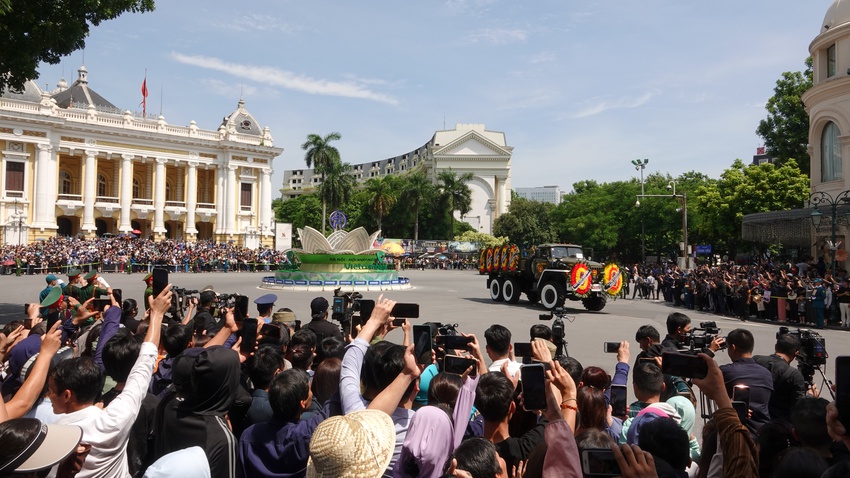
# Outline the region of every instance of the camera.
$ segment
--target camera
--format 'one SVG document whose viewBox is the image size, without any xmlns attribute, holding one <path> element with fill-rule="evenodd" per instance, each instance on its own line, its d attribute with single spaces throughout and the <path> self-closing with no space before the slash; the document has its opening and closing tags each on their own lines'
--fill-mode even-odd
<svg viewBox="0 0 850 478">
<path fill-rule="evenodd" d="M 198 290 L 190 290 L 183 288 L 172 286 L 172 294 L 171 307 L 169 310 L 169 315 L 176 320 L 182 321 L 185 312 L 188 307 L 191 296 L 200 294 Z"/>
<path fill-rule="evenodd" d="M 718 337 L 724 340 L 719 350 L 723 350 L 726 348 L 725 337 L 720 336 L 721 329 L 717 325 L 715 321 L 699 322 L 699 327 L 691 329 L 689 333 L 682 336 L 682 342 L 686 348 L 680 350 L 680 352 L 687 353 L 696 353 L 706 348 Z"/>
<path fill-rule="evenodd" d="M 808 384 L 813 384 L 815 371 L 827 363 L 828 354 L 826 346 L 825 338 L 815 331 L 808 329 L 797 329 L 793 331 L 783 325 L 776 334 L 777 339 L 784 334 L 789 334 L 795 336 L 800 340 L 801 346 L 796 358 L 798 363 L 798 369 L 801 373 Z"/>
<path fill-rule="evenodd" d="M 552 310 L 550 314 L 541 314 L 538 316 L 539 320 L 548 320 L 555 319 L 552 325 L 552 341 L 556 346 L 556 353 L 554 358 L 557 359 L 563 356 L 568 356 L 567 347 L 567 343 L 565 340 L 565 325 L 563 319 L 566 318 L 571 321 L 574 320 L 567 315 L 567 311 L 562 307 L 557 307 Z"/>
</svg>

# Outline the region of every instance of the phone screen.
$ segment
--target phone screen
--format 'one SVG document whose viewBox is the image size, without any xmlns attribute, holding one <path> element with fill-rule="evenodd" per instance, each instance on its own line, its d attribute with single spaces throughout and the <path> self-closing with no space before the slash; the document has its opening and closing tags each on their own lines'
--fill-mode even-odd
<svg viewBox="0 0 850 478">
<path fill-rule="evenodd" d="M 112 291 L 112 295 L 119 307 L 123 306 L 123 297 L 122 290 L 113 288 Z"/>
<path fill-rule="evenodd" d="M 360 310 L 359 314 L 361 319 L 361 323 L 365 324 L 370 317 L 375 306 L 375 301 L 370 299 L 360 299 Z"/>
<path fill-rule="evenodd" d="M 736 412 L 740 421 L 743 422 L 748 419 L 748 404 L 742 401 L 732 401 L 731 403 L 733 408 Z"/>
<path fill-rule="evenodd" d="M 418 364 L 431 364 L 431 356 L 433 348 L 431 338 L 431 327 L 427 325 L 413 325 L 414 349 L 414 354 Z"/>
<path fill-rule="evenodd" d="M 604 345 L 604 349 L 605 353 L 618 353 L 619 349 L 620 343 L 616 342 L 605 342 Z"/>
<path fill-rule="evenodd" d="M 530 364 L 522 366 L 520 370 L 523 390 L 523 408 L 528 411 L 543 410 L 547 408 L 546 402 L 545 385 L 545 370 L 542 364 Z"/>
<path fill-rule="evenodd" d="M 743 402 L 749 405 L 750 399 L 750 390 L 748 386 L 744 385 L 736 385 L 733 387 L 732 400 L 737 401 Z"/>
<path fill-rule="evenodd" d="M 608 448 L 600 449 L 583 449 L 581 453 L 583 475 L 588 476 L 596 476 L 600 477 L 609 476 L 617 476 L 621 475 L 620 469 L 612 450 Z"/>
<path fill-rule="evenodd" d="M 458 374 L 463 374 L 471 365 L 473 368 L 474 373 L 475 360 L 468 358 L 452 355 L 446 355 L 444 358 L 444 366 L 443 368 L 444 372 Z"/>
<path fill-rule="evenodd" d="M 514 343 L 514 355 L 518 357 L 532 357 L 533 355 L 531 343 L 522 343 L 516 342 L 518 343 Z"/>
<path fill-rule="evenodd" d="M 111 306 L 112 300 L 111 298 L 98 298 L 94 300 L 94 306 L 96 311 L 102 312 L 105 308 L 107 306 Z"/>
<path fill-rule="evenodd" d="M 698 356 L 685 354 L 665 352 L 662 356 L 662 372 L 667 375 L 672 375 L 683 378 L 705 378 L 708 373 L 708 367 L 706 362 Z"/>
<path fill-rule="evenodd" d="M 437 343 L 441 345 L 443 348 L 453 350 L 461 349 L 465 350 L 469 348 L 469 344 L 473 338 L 469 337 L 466 337 L 458 335 L 452 336 L 451 334 L 446 336 L 437 336 L 436 339 Z"/>
<path fill-rule="evenodd" d="M 622 417 L 628 414 L 627 386 L 623 385 L 612 384 L 610 390 L 610 400 L 612 408 L 612 415 L 616 417 Z"/>
<path fill-rule="evenodd" d="M 152 295 L 155 299 L 168 284 L 168 269 L 155 268 L 152 272 L 152 289 L 153 291 Z"/>
<path fill-rule="evenodd" d="M 261 329 L 261 335 L 265 338 L 271 338 L 280 339 L 281 335 L 281 329 L 279 325 L 273 324 L 264 324 Z"/>
<path fill-rule="evenodd" d="M 255 351 L 256 345 L 258 320 L 253 318 L 246 318 L 242 320 L 241 335 L 241 341 L 240 350 L 244 353 L 251 353 Z"/>
<path fill-rule="evenodd" d="M 396 303 L 392 309 L 391 316 L 395 317 L 408 318 L 420 318 L 419 308 L 419 304 L 413 303 Z"/>
<path fill-rule="evenodd" d="M 835 396 L 836 404 L 839 414 L 839 420 L 844 426 L 846 430 L 850 430 L 850 356 L 840 356 L 836 358 L 836 368 L 835 373 L 836 383 L 836 394 Z"/>
<path fill-rule="evenodd" d="M 249 297 L 240 295 L 236 297 L 235 302 L 235 320 L 242 320 L 248 316 L 248 311 Z"/>
</svg>

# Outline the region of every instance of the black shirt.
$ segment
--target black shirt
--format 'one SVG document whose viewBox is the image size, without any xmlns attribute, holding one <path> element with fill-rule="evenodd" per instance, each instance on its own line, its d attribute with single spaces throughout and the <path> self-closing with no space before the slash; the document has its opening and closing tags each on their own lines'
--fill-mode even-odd
<svg viewBox="0 0 850 478">
<path fill-rule="evenodd" d="M 744 424 L 752 431 L 756 431 L 771 419 L 768 405 L 773 391 L 773 377 L 767 369 L 755 362 L 753 358 L 742 358 L 730 364 L 725 364 L 720 367 L 729 396 L 731 397 L 734 385 L 745 385 L 749 387 L 750 397 L 749 408 L 752 412 L 752 416 Z"/>
<path fill-rule="evenodd" d="M 753 356 L 755 362 L 770 371 L 773 379 L 773 390 L 769 403 L 769 408 L 771 419 L 782 419 L 790 422 L 791 409 L 797 400 L 806 396 L 807 388 L 804 378 L 799 370 L 793 367 L 777 354 L 766 356 Z"/>
<path fill-rule="evenodd" d="M 324 338 L 335 337 L 342 340 L 340 328 L 334 324 L 323 319 L 318 320 L 313 320 L 304 326 L 316 334 L 317 338 L 317 346 L 320 345 Z"/>
</svg>

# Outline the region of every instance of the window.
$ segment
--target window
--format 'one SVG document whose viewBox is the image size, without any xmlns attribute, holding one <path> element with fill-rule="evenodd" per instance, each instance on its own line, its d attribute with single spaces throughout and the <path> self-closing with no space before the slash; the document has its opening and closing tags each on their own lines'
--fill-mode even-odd
<svg viewBox="0 0 850 478">
<path fill-rule="evenodd" d="M 66 195 L 73 194 L 71 176 L 67 171 L 61 170 L 59 176 L 59 194 L 64 194 Z"/>
<path fill-rule="evenodd" d="M 133 178 L 132 187 L 132 197 L 135 198 L 140 198 L 140 184 L 137 178 Z"/>
<path fill-rule="evenodd" d="M 836 48 L 835 43 L 826 49 L 827 57 L 827 79 L 836 75 Z"/>
<path fill-rule="evenodd" d="M 102 175 L 97 175 L 97 196 L 103 197 L 108 196 L 108 184 L 106 178 Z"/>
<path fill-rule="evenodd" d="M 166 192 L 165 197 L 166 195 L 166 201 L 173 201 L 173 189 L 170 181 L 166 181 L 166 185 L 165 187 Z"/>
<path fill-rule="evenodd" d="M 6 180 L 5 187 L 7 191 L 24 191 L 24 163 L 21 162 L 7 161 L 6 166 Z"/>
<path fill-rule="evenodd" d="M 241 188 L 240 205 L 243 207 L 252 207 L 252 183 L 241 183 Z"/>
<path fill-rule="evenodd" d="M 842 175 L 842 169 L 841 146 L 838 139 L 840 133 L 837 126 L 830 121 L 824 128 L 821 140 L 821 181 L 824 182 L 841 179 Z"/>
</svg>

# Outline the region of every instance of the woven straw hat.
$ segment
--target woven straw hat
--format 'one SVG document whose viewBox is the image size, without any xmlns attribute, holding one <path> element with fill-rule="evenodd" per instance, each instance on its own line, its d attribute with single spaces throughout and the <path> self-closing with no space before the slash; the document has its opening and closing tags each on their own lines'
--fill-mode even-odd
<svg viewBox="0 0 850 478">
<path fill-rule="evenodd" d="M 382 411 L 368 409 L 326 419 L 316 428 L 310 443 L 310 455 L 307 466 L 307 478 L 380 478 L 390 463 L 396 445 L 396 432 L 391 417 Z"/>
</svg>

